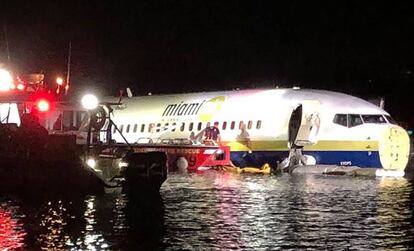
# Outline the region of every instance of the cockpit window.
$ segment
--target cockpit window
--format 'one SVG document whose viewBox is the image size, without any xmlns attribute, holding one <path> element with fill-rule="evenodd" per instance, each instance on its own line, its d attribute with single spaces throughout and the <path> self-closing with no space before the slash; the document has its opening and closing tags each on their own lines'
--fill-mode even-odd
<svg viewBox="0 0 414 251">
<path fill-rule="evenodd" d="M 364 123 L 375 123 L 377 124 L 382 123 L 386 123 L 386 122 L 385 118 L 381 115 L 361 115 Z"/>
<path fill-rule="evenodd" d="M 360 115 L 356 114 L 350 114 L 348 115 L 349 123 L 349 127 L 353 127 L 363 124 L 363 122 Z"/>
<path fill-rule="evenodd" d="M 347 115 L 345 114 L 336 114 L 333 121 L 334 123 L 347 127 Z"/>
<path fill-rule="evenodd" d="M 378 124 L 387 123 L 387 121 L 392 124 L 397 124 L 395 120 L 394 120 L 388 115 L 376 114 L 372 115 L 348 114 L 336 114 L 333 121 L 336 124 L 338 124 L 349 128 L 354 127 L 360 125 L 364 123 L 373 123 Z"/>
<path fill-rule="evenodd" d="M 398 124 L 392 117 L 388 115 L 384 115 L 388 121 L 389 123 L 394 124 Z"/>
</svg>

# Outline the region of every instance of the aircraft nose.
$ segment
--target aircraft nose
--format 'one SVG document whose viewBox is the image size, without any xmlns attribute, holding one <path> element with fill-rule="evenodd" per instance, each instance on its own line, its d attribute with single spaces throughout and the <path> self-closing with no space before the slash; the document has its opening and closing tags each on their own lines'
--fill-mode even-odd
<svg viewBox="0 0 414 251">
<path fill-rule="evenodd" d="M 380 160 L 383 168 L 387 170 L 394 170 L 403 171 L 406 167 L 409 159 L 410 149 L 410 140 L 408 134 L 404 128 L 395 125 L 393 125 L 384 129 L 381 134 L 379 141 L 379 150 Z"/>
</svg>

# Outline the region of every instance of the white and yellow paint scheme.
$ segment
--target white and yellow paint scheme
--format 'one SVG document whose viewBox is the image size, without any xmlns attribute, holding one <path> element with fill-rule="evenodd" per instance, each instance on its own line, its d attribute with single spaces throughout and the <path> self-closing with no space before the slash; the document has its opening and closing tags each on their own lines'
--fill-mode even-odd
<svg viewBox="0 0 414 251">
<path fill-rule="evenodd" d="M 236 165 L 260 166 L 265 163 L 275 164 L 288 156 L 289 148 L 293 144 L 303 146 L 303 153 L 310 157 L 318 164 L 382 168 L 390 170 L 405 170 L 409 156 L 409 137 L 405 130 L 393 122 L 389 114 L 375 105 L 356 97 L 331 91 L 300 89 L 255 89 L 250 90 L 143 96 L 124 99 L 121 105 L 114 107 L 113 120 L 129 142 L 136 142 L 142 138 L 160 139 L 179 138 L 188 138 L 197 139 L 208 125 L 218 121 L 222 143 L 231 146 L 231 158 Z M 115 132 L 112 137 L 118 142 L 123 141 L 119 133 Z"/>
</svg>

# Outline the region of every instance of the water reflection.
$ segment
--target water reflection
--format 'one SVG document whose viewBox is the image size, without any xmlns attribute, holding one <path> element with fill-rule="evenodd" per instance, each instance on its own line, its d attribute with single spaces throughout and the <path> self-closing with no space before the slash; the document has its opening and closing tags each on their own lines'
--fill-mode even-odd
<svg viewBox="0 0 414 251">
<path fill-rule="evenodd" d="M 97 201 L 96 196 L 88 196 L 85 200 L 85 210 L 83 215 L 85 220 L 85 227 L 83 231 L 81 236 L 75 240 L 71 240 L 70 242 L 67 242 L 68 246 L 72 246 L 75 251 L 75 249 L 90 250 L 106 250 L 109 246 L 107 242 L 104 238 L 101 232 L 98 225 L 99 219 L 97 215 L 98 214 L 97 209 L 98 205 L 97 204 L 101 201 Z"/>
<path fill-rule="evenodd" d="M 239 222 L 242 215 L 241 208 L 239 207 L 241 199 L 239 189 L 239 179 L 235 178 L 234 175 L 229 173 L 214 177 L 214 183 L 216 188 L 215 193 L 216 202 L 213 206 L 216 212 L 217 216 L 210 228 L 211 234 L 210 239 L 215 242 L 215 248 L 226 247 L 232 249 L 236 248 L 240 245 L 242 230 Z"/>
<path fill-rule="evenodd" d="M 192 249 L 202 249 L 207 247 L 214 250 L 227 249 L 270 250 L 279 249 L 288 250 L 319 249 L 338 250 L 354 249 L 363 250 L 384 249 L 407 250 L 412 243 L 413 229 L 410 205 L 413 184 L 407 181 L 390 181 L 394 184 L 384 185 L 388 181 L 362 178 L 315 176 L 309 175 L 255 176 L 215 173 L 210 173 L 202 176 L 196 175 L 184 178 L 175 177 L 168 182 L 169 189 L 164 194 L 166 209 L 166 236 L 164 240 L 169 250 Z M 399 226 L 405 229 L 397 234 Z"/>
<path fill-rule="evenodd" d="M 23 200 L 16 198 L 8 200 L 0 197 L 0 250 L 14 249 L 21 247 L 25 250 L 132 250 L 147 250 L 156 249 L 162 246 L 160 239 L 163 231 L 163 204 L 160 196 L 147 198 L 133 199 L 119 194 L 117 195 L 88 196 L 84 198 L 76 199 L 31 200 Z"/>
<path fill-rule="evenodd" d="M 200 174 L 172 174 L 161 190 L 161 196 L 150 195 L 146 197 L 130 198 L 125 195 L 105 195 L 70 198 L 32 200 L 0 197 L 0 250 L 19 248 L 27 250 L 210 250 L 409 250 L 414 244 L 413 239 L 414 233 L 412 212 L 414 205 L 412 182 L 402 179 L 375 179 L 305 175 L 262 176 L 212 172 Z"/>
<path fill-rule="evenodd" d="M 10 250 L 19 248 L 23 246 L 23 241 L 26 234 L 23 229 L 23 224 L 18 220 L 14 214 L 14 209 L 9 207 L 6 203 L 2 203 L 0 199 L 0 250 Z"/>
<path fill-rule="evenodd" d="M 377 247 L 384 248 L 393 247 L 393 250 L 411 250 L 414 245 L 414 239 L 413 241 L 414 232 L 412 222 L 412 209 L 409 204 L 412 204 L 412 197 L 411 197 L 413 189 L 412 184 L 405 179 L 384 178 L 380 180 L 377 199 L 377 221 L 379 226 L 376 237 L 377 243 Z"/>
<path fill-rule="evenodd" d="M 41 244 L 41 248 L 46 249 L 61 249 L 65 248 L 66 244 L 70 239 L 70 236 L 66 233 L 65 228 L 67 225 L 67 221 L 68 217 L 66 208 L 63 204 L 61 200 L 57 201 L 49 201 L 45 206 L 43 211 L 40 216 L 40 220 L 39 229 L 40 229 L 38 239 L 37 237 L 37 242 Z"/>
</svg>

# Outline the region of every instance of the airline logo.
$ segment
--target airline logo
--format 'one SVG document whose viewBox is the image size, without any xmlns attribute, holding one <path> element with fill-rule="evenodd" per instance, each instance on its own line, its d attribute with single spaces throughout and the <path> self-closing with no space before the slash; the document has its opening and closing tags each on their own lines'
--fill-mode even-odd
<svg viewBox="0 0 414 251">
<path fill-rule="evenodd" d="M 178 104 L 169 104 L 165 109 L 162 115 L 163 117 L 166 116 L 179 116 L 192 115 L 196 115 L 201 107 L 202 107 L 206 100 L 204 100 L 200 103 L 184 103 L 184 101 L 182 101 Z"/>
<path fill-rule="evenodd" d="M 213 116 L 220 111 L 221 108 L 225 100 L 225 97 L 223 96 L 217 96 L 219 97 L 215 97 L 207 101 L 200 110 L 199 115 L 198 113 L 199 119 L 199 120 L 203 122 L 207 122 L 211 121 Z"/>
<path fill-rule="evenodd" d="M 177 104 L 170 104 L 165 108 L 163 112 L 162 117 L 183 116 L 188 116 L 199 115 L 199 119 L 202 121 L 208 121 L 212 116 L 214 114 L 220 110 L 225 100 L 225 96 L 218 96 L 208 100 L 204 100 L 201 102 L 197 102 L 189 103 L 182 101 Z"/>
</svg>

